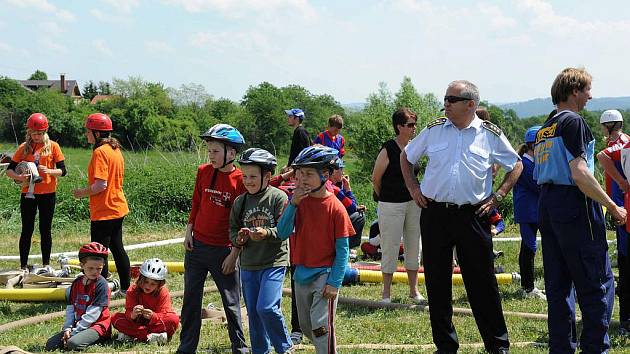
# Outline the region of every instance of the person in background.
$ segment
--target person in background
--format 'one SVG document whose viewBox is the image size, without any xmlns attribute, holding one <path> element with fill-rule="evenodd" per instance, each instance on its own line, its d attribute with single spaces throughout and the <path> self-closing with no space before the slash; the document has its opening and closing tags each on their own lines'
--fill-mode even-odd
<svg viewBox="0 0 630 354">
<path fill-rule="evenodd" d="M 290 166 L 292 162 L 299 153 L 305 148 L 311 145 L 311 139 L 306 129 L 302 124 L 305 117 L 305 113 L 300 108 L 293 108 L 295 109 L 285 110 L 287 117 L 288 125 L 293 128 L 293 133 L 291 143 L 289 156 L 287 164 Z"/>
<path fill-rule="evenodd" d="M 329 117 L 328 122 L 328 130 L 319 133 L 313 142 L 313 144 L 318 144 L 332 148 L 338 150 L 338 157 L 342 159 L 345 154 L 345 141 L 344 137 L 340 133 L 340 131 L 343 127 L 343 120 L 342 116 L 336 114 Z"/>
<path fill-rule="evenodd" d="M 383 275 L 383 288 L 381 301 L 387 303 L 391 302 L 391 286 L 394 272 L 396 271 L 401 239 L 402 236 L 404 247 L 404 265 L 407 270 L 409 290 L 409 298 L 416 303 L 420 303 L 425 300 L 418 290 L 417 281 L 418 272 L 422 250 L 420 226 L 419 222 L 421 210 L 416 204 L 406 187 L 400 164 L 400 154 L 416 133 L 417 115 L 408 108 L 401 108 L 392 114 L 392 124 L 396 137 L 383 143 L 374 165 L 372 176 L 373 189 L 378 198 L 378 205 L 377 212 L 381 238 L 380 243 L 382 255 L 381 268 Z M 414 173 L 418 173 L 419 169 L 414 169 Z"/>
<path fill-rule="evenodd" d="M 525 297 L 546 300 L 546 297 L 543 291 L 535 287 L 534 280 L 534 263 L 537 247 L 536 235 L 539 229 L 538 222 L 538 202 L 540 189 L 533 177 L 534 169 L 534 144 L 536 139 L 536 135 L 541 126 L 533 126 L 526 131 L 524 139 L 524 144 L 519 148 L 518 153 L 523 163 L 523 171 L 514 187 L 513 194 L 514 222 L 519 224 L 521 239 L 519 255 L 519 265 L 521 277 L 521 287 Z"/>
<path fill-rule="evenodd" d="M 93 145 L 92 157 L 88 166 L 88 187 L 74 190 L 73 194 L 75 198 L 82 198 L 89 197 L 90 213 L 90 229 L 91 241 L 96 241 L 109 248 L 113 256 L 120 279 L 121 290 L 114 297 L 124 297 L 130 285 L 130 262 L 123 243 L 123 221 L 129 210 L 123 187 L 125 167 L 121 143 L 111 135 L 113 130 L 112 121 L 108 115 L 101 113 L 93 113 L 88 116 L 85 123 L 85 133 L 88 143 Z M 106 261 L 102 271 L 103 278 L 108 276 L 108 263 Z"/>
<path fill-rule="evenodd" d="M 58 144 L 50 139 L 47 133 L 49 126 L 48 118 L 43 113 L 34 113 L 27 118 L 25 142 L 20 145 L 10 161 L 5 174 L 15 181 L 23 185 L 20 200 L 20 211 L 22 226 L 19 242 L 20 260 L 20 269 L 27 269 L 28 260 L 35 223 L 35 217 L 39 209 L 39 226 L 43 267 L 51 274 L 53 268 L 49 265 L 52 246 L 52 222 L 55 210 L 57 179 L 66 175 L 65 158 Z M 35 176 L 31 174 L 16 174 L 16 168 L 20 162 L 30 162 L 35 164 L 41 181 L 34 185 L 33 198 L 27 198 L 29 188 L 28 183 Z"/>
</svg>

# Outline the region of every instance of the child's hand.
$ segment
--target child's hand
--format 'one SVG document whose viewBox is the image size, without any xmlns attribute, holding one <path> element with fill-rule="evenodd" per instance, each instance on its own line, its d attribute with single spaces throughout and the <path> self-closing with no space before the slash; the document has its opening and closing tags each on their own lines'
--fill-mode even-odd
<svg viewBox="0 0 630 354">
<path fill-rule="evenodd" d="M 185 234 L 184 243 L 185 250 L 189 251 L 193 251 L 193 242 L 192 229 L 192 225 L 189 225 L 186 230 Z"/>
<path fill-rule="evenodd" d="M 255 241 L 261 241 L 265 239 L 268 235 L 268 230 L 265 229 L 260 227 L 256 227 L 254 230 L 250 231 L 250 238 Z"/>
<path fill-rule="evenodd" d="M 144 309 L 142 305 L 137 305 L 133 308 L 131 316 L 132 320 L 134 320 L 139 316 L 143 314 L 143 311 Z"/>
<path fill-rule="evenodd" d="M 238 231 L 237 238 L 237 244 L 240 246 L 244 245 L 249 240 L 250 236 L 250 230 L 247 228 L 242 228 Z"/>
<path fill-rule="evenodd" d="M 49 174 L 51 170 L 47 167 L 43 165 L 39 165 L 38 168 L 40 174 Z"/>
<path fill-rule="evenodd" d="M 148 319 L 150 320 L 153 315 L 154 312 L 152 310 L 148 309 L 144 309 L 142 312 L 142 316 L 146 319 Z"/>
<path fill-rule="evenodd" d="M 308 196 L 309 192 L 310 194 L 310 189 L 306 190 L 300 187 L 298 187 L 294 190 L 291 202 L 294 206 L 298 206 L 302 199 L 303 199 Z"/>
<path fill-rule="evenodd" d="M 71 337 L 71 329 L 66 329 L 63 334 L 62 341 L 65 349 L 66 346 L 67 348 L 67 342 Z"/>
<path fill-rule="evenodd" d="M 236 263 L 238 258 L 238 253 L 231 252 L 224 260 L 222 264 L 222 273 L 225 275 L 231 274 L 231 273 L 235 272 Z"/>
<path fill-rule="evenodd" d="M 338 289 L 332 286 L 327 284 L 324 288 L 323 291 L 322 296 L 328 299 L 335 299 L 338 293 Z"/>
</svg>

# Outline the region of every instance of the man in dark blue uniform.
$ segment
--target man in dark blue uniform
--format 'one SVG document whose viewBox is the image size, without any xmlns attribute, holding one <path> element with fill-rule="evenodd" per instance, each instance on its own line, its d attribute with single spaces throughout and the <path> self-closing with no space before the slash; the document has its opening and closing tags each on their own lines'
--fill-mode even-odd
<svg viewBox="0 0 630 354">
<path fill-rule="evenodd" d="M 605 223 L 601 205 L 605 205 L 618 224 L 626 223 L 626 211 L 615 204 L 604 191 L 593 176 L 594 160 L 594 140 L 591 130 L 579 114 L 591 97 L 591 76 L 584 69 L 566 68 L 556 78 L 551 89 L 552 102 L 557 106 L 557 113 L 549 118 L 537 134 L 535 149 L 535 167 L 534 176 L 541 188 L 539 203 L 539 222 L 542 239 L 545 285 L 549 312 L 548 324 L 550 353 L 574 353 L 577 347 L 575 312 L 575 300 L 576 292 L 582 315 L 583 328 L 580 338 L 581 353 L 605 353 L 611 347 L 607 333 L 614 301 L 614 280 L 607 251 Z"/>
</svg>

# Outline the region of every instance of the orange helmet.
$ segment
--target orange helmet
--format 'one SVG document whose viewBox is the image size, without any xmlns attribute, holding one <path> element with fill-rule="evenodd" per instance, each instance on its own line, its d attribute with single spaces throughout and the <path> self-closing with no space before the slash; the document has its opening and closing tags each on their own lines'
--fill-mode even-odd
<svg viewBox="0 0 630 354">
<path fill-rule="evenodd" d="M 109 116 L 105 114 L 101 113 L 93 113 L 88 116 L 85 123 L 85 128 L 92 130 L 101 131 L 112 131 L 112 122 Z"/>
<path fill-rule="evenodd" d="M 26 124 L 27 128 L 31 130 L 40 131 L 47 130 L 48 128 L 48 120 L 46 116 L 44 114 L 40 113 L 34 113 L 29 116 L 29 117 Z"/>
</svg>

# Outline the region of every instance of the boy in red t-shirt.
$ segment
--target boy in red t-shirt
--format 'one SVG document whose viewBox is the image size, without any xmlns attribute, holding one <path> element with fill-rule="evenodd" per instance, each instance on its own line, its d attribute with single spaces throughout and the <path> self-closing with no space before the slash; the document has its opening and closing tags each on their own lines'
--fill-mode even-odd
<svg viewBox="0 0 630 354">
<path fill-rule="evenodd" d="M 109 305 L 111 293 L 106 280 L 101 274 L 104 265 L 107 261 L 108 249 L 98 242 L 92 242 L 81 247 L 79 251 L 79 258 L 83 275 L 76 278 L 66 292 L 66 296 L 68 303 L 66 307 L 66 314 L 62 331 L 56 334 L 47 341 L 45 350 L 50 351 L 58 349 L 64 349 L 74 351 L 83 350 L 87 347 L 111 336 Z"/>
<path fill-rule="evenodd" d="M 192 207 L 185 235 L 184 246 L 186 250 L 184 263 L 185 267 L 184 279 L 185 295 L 181 313 L 182 329 L 180 335 L 180 343 L 177 353 L 195 353 L 197 348 L 201 325 L 201 310 L 204 284 L 209 272 L 219 289 L 227 319 L 227 325 L 233 353 L 248 353 L 241 320 L 240 301 L 240 285 L 239 272 L 235 270 L 241 248 L 232 245 L 229 236 L 229 217 L 232 205 L 237 196 L 246 192 L 241 171 L 233 165 L 238 150 L 245 142 L 239 131 L 227 124 L 217 124 L 200 136 L 207 144 L 210 163 L 201 165 L 198 169 L 192 201 Z"/>
<path fill-rule="evenodd" d="M 298 184 L 290 203 L 285 210 L 278 224 L 278 238 L 287 239 L 295 229 L 294 244 L 291 249 L 291 262 L 296 267 L 294 275 L 298 315 L 301 329 L 314 345 L 317 353 L 336 353 L 336 342 L 333 322 L 337 304 L 338 292 L 341 286 L 349 254 L 348 237 L 355 234 L 348 215 L 344 207 L 334 194 L 328 192 L 324 186 L 327 179 L 322 173 L 337 158 L 338 150 L 320 146 L 312 146 L 302 150 L 293 163 L 296 173 Z"/>
</svg>

